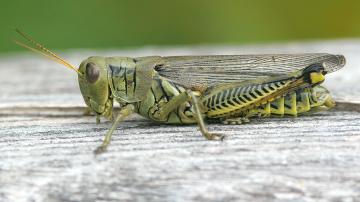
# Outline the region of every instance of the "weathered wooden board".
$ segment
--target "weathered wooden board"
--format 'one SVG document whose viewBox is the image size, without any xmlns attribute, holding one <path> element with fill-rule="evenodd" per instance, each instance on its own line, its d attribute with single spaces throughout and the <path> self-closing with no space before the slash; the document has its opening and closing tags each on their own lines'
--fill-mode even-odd
<svg viewBox="0 0 360 202">
<path fill-rule="evenodd" d="M 360 60 L 357 56 L 360 50 L 360 41 L 339 41 L 318 43 L 239 47 L 211 47 L 151 49 L 120 51 L 68 53 L 64 55 L 76 64 L 89 55 L 124 55 L 131 56 L 154 55 L 205 54 L 225 54 L 271 52 L 320 52 L 341 53 L 347 55 L 348 65 L 342 70 L 330 76 L 326 84 L 340 103 L 336 109 L 311 116 L 294 118 L 254 119 L 250 124 L 231 126 L 215 124 L 209 126 L 210 130 L 227 133 L 227 138 L 222 142 L 206 141 L 197 130 L 196 126 L 176 126 L 153 123 L 138 116 L 134 116 L 119 127 L 115 134 L 108 153 L 95 157 L 92 152 L 101 141 L 110 124 L 106 122 L 96 125 L 94 117 L 81 115 L 84 105 L 78 88 L 76 75 L 69 70 L 36 56 L 22 55 L 3 56 L 0 61 L 0 201 L 190 201 L 324 201 L 360 201 L 360 195 L 360 92 L 360 88 L 357 84 L 360 77 Z"/>
</svg>

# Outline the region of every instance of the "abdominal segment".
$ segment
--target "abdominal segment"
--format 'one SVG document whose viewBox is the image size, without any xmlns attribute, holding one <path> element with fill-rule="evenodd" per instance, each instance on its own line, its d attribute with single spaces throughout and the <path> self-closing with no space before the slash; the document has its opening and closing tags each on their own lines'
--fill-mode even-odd
<svg viewBox="0 0 360 202">
<path fill-rule="evenodd" d="M 312 87 L 300 89 L 282 96 L 274 100 L 253 108 L 242 114 L 247 117 L 259 116 L 263 117 L 272 116 L 282 116 L 287 115 L 294 116 L 316 112 L 326 110 L 331 108 L 335 106 L 335 102 L 333 100 L 331 96 L 326 88 L 322 86 L 316 86 Z"/>
</svg>

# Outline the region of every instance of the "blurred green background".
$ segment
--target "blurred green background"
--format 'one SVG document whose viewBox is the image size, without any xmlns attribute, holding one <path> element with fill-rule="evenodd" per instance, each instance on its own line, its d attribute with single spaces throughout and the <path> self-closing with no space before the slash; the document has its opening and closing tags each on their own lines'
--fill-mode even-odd
<svg viewBox="0 0 360 202">
<path fill-rule="evenodd" d="M 179 1 L 163 0 L 130 1 L 112 0 L 28 0 L 15 0 L 11 1 L 2 1 L 0 11 L 0 52 L 6 52 L 24 50 L 16 45 L 11 40 L 17 37 L 13 30 L 16 26 L 51 49 L 92 48 L 112 48 L 139 47 L 149 45 L 229 44 L 241 44 L 279 42 L 296 40 L 346 38 L 353 38 L 360 37 L 360 1 L 342 1 L 336 0 L 320 1 L 265 1 L 241 1 L 221 0 L 215 1 L 207 0 L 183 0 Z"/>
</svg>

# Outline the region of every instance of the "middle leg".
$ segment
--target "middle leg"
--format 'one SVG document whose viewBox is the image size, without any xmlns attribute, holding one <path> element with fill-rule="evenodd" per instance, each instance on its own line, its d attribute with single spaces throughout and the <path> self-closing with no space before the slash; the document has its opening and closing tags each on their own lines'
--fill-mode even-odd
<svg viewBox="0 0 360 202">
<path fill-rule="evenodd" d="M 190 114 L 191 118 L 192 119 L 196 118 L 195 119 L 203 136 L 209 140 L 221 140 L 225 137 L 224 136 L 223 134 L 213 133 L 209 132 L 206 127 L 203 118 L 197 99 L 194 92 L 189 90 L 181 93 L 172 98 L 166 103 L 165 103 L 161 106 L 159 106 L 153 114 L 152 117 L 154 120 L 165 121 L 168 116 L 184 103 L 189 102 L 191 103 L 193 109 Z"/>
</svg>

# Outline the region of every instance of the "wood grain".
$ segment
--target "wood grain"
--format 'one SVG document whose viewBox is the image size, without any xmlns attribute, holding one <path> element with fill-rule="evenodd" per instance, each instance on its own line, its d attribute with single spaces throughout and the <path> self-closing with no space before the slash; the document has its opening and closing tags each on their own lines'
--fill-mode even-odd
<svg viewBox="0 0 360 202">
<path fill-rule="evenodd" d="M 147 48 L 139 50 L 91 52 L 71 52 L 63 55 L 75 64 L 90 55 L 117 55 L 134 56 L 151 55 L 216 54 L 317 52 L 342 53 L 348 58 L 348 64 L 344 69 L 329 76 L 326 86 L 331 90 L 339 104 L 334 110 L 296 118 L 253 119 L 249 124 L 231 126 L 214 124 L 208 126 L 211 131 L 224 132 L 227 136 L 223 142 L 207 141 L 200 134 L 195 126 L 159 125 L 135 115 L 120 126 L 115 132 L 112 143 L 107 153 L 95 157 L 92 152 L 100 143 L 110 125 L 107 121 L 96 125 L 94 116 L 82 116 L 84 106 L 78 87 L 76 75 L 64 68 L 37 56 L 23 55 L 1 56 L 0 62 L 0 201 L 360 201 L 360 88 L 357 84 L 360 77 L 358 53 L 360 49 L 360 41 L 336 41 L 315 43 L 261 46 L 227 47 L 210 47 L 153 49 Z"/>
</svg>

